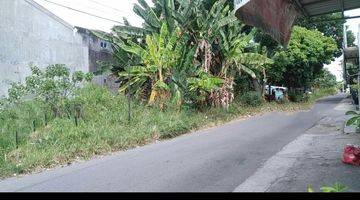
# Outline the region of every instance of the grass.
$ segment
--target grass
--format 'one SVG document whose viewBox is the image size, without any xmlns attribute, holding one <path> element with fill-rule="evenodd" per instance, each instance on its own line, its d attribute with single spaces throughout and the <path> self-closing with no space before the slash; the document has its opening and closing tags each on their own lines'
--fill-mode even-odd
<svg viewBox="0 0 360 200">
<path fill-rule="evenodd" d="M 162 113 L 156 108 L 152 108 L 137 104 L 132 104 L 132 121 L 128 122 L 127 102 L 126 98 L 120 95 L 113 95 L 105 89 L 93 85 L 89 85 L 80 91 L 79 96 L 84 103 L 84 117 L 79 121 L 79 125 L 75 126 L 73 119 L 63 118 L 54 119 L 45 126 L 44 118 L 39 111 L 40 106 L 35 102 L 30 102 L 17 109 L 23 119 L 17 119 L 22 125 L 15 128 L 10 128 L 13 119 L 7 118 L 0 123 L 0 178 L 40 171 L 61 165 L 66 165 L 79 160 L 87 160 L 99 155 L 105 155 L 109 153 L 133 148 L 164 139 L 172 138 L 182 134 L 201 129 L 222 124 L 238 118 L 273 111 L 293 111 L 309 109 L 314 101 L 320 97 L 329 95 L 331 91 L 322 90 L 312 95 L 309 102 L 303 103 L 267 103 L 254 107 L 235 102 L 227 110 L 216 108 L 198 112 L 191 110 L 180 110 L 170 107 Z M 18 130 L 20 135 L 19 148 L 15 148 L 14 130 Z M 38 126 L 34 132 L 32 125 L 34 120 Z M 3 110 L 0 114 L 7 114 Z"/>
</svg>

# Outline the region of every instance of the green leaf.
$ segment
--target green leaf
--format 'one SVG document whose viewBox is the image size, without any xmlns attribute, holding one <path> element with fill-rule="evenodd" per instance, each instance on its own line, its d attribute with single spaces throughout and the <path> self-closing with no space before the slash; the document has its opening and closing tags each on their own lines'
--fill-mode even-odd
<svg viewBox="0 0 360 200">
<path fill-rule="evenodd" d="M 137 4 L 135 4 L 133 10 L 135 13 L 145 20 L 146 23 L 151 26 L 155 28 L 160 28 L 161 26 L 161 24 L 159 19 L 156 15 L 153 9 L 148 7 L 148 8 L 143 9 L 142 7 Z"/>
<path fill-rule="evenodd" d="M 359 114 L 355 111 L 350 111 L 346 112 L 346 115 L 357 115 Z"/>
<path fill-rule="evenodd" d="M 312 187 L 313 186 L 308 186 L 308 191 L 309 193 L 313 193 L 314 191 Z"/>
<path fill-rule="evenodd" d="M 334 193 L 345 192 L 347 189 L 347 187 L 341 184 L 337 183 L 335 183 L 334 186 L 330 187 L 326 186 L 321 188 L 321 192 L 322 191 L 325 193 Z"/>
<path fill-rule="evenodd" d="M 356 125 L 358 120 L 360 119 L 360 117 L 358 116 L 356 117 L 354 117 L 350 119 L 346 122 L 346 126 Z"/>
<path fill-rule="evenodd" d="M 129 37 L 142 37 L 147 34 L 149 34 L 149 31 L 143 28 L 136 27 L 132 26 L 116 26 L 112 28 L 112 32 L 113 31 L 119 36 L 120 36 L 125 39 Z"/>
<path fill-rule="evenodd" d="M 159 42 L 158 46 L 159 44 L 159 51 L 161 52 L 165 47 L 165 43 L 169 33 L 167 25 L 164 23 L 163 23 L 161 28 L 159 37 L 158 42 Z"/>
</svg>

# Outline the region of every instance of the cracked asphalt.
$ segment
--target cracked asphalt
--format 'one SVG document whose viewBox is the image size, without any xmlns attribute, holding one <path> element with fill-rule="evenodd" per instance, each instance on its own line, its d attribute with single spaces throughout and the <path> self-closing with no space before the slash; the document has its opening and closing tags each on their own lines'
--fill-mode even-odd
<svg viewBox="0 0 360 200">
<path fill-rule="evenodd" d="M 262 168 L 267 161 L 300 136 L 305 135 L 319 124 L 318 122 L 335 113 L 345 112 L 335 110 L 346 96 L 337 95 L 320 100 L 310 111 L 297 112 L 292 114 L 274 112 L 244 120 L 235 121 L 218 127 L 181 136 L 174 139 L 153 144 L 82 163 L 77 163 L 67 167 L 55 169 L 37 174 L 7 179 L 0 182 L 0 191 L 53 192 L 181 192 L 231 192 Z M 305 172 L 301 171 L 304 166 L 291 164 L 300 168 L 290 168 L 296 172 L 301 172 L 305 174 L 282 174 L 277 179 L 276 184 L 272 183 L 268 191 L 297 190 L 308 184 L 308 178 L 300 179 L 305 176 L 312 176 L 318 170 L 322 169 L 321 173 L 327 173 L 324 167 L 332 162 L 324 162 L 312 171 Z M 307 157 L 295 159 L 293 163 L 301 163 L 305 165 L 320 161 Z M 323 135 L 314 138 L 313 144 L 317 145 Z M 287 188 L 287 182 L 296 183 L 294 187 Z M 312 181 L 313 185 L 322 183 L 320 179 Z M 334 163 L 337 157 L 332 157 Z"/>
</svg>

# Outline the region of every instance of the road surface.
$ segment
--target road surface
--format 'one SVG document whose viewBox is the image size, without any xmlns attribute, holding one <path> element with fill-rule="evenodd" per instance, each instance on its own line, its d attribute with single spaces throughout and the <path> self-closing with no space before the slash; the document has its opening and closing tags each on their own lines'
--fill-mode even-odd
<svg viewBox="0 0 360 200">
<path fill-rule="evenodd" d="M 299 112 L 291 114 L 279 113 L 274 112 L 244 120 L 235 121 L 222 126 L 181 136 L 174 139 L 153 144 L 86 162 L 78 163 L 73 165 L 19 178 L 11 178 L 0 182 L 0 191 L 53 192 L 142 192 L 232 192 L 248 178 L 270 158 L 283 148 L 316 124 L 320 120 L 333 111 L 333 110 L 345 96 L 337 95 L 320 100 L 312 110 Z"/>
</svg>

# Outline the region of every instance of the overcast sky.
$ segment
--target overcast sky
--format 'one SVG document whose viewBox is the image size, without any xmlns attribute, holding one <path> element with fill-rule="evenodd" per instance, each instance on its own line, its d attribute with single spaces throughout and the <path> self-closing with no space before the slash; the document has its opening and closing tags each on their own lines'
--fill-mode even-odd
<svg viewBox="0 0 360 200">
<path fill-rule="evenodd" d="M 49 1 L 79 10 L 83 11 L 99 16 L 117 21 L 123 22 L 123 17 L 126 17 L 132 25 L 141 26 L 142 21 L 133 11 L 133 6 L 138 0 L 47 0 Z M 78 26 L 91 29 L 96 29 L 105 31 L 109 32 L 112 27 L 118 23 L 110 21 L 105 20 L 94 17 L 65 8 L 48 2 L 44 0 L 33 0 L 35 1 L 69 23 L 74 26 Z M 152 5 L 151 0 L 145 0 L 151 5 Z"/>
<path fill-rule="evenodd" d="M 53 2 L 67 6 L 76 9 L 94 14 L 103 17 L 122 22 L 122 18 L 126 17 L 132 25 L 141 26 L 142 21 L 133 11 L 133 6 L 138 0 L 47 0 Z M 35 0 L 35 1 L 66 21 L 70 24 L 74 26 L 78 26 L 91 29 L 97 29 L 109 32 L 112 27 L 117 24 L 114 22 L 108 21 L 70 10 L 47 2 L 44 0 Z M 326 66 L 331 72 L 337 76 L 338 80 L 342 80 L 342 71 L 341 62 L 342 58 L 339 58 L 329 66 Z M 346 23 L 349 25 L 349 29 L 353 31 L 357 36 L 358 30 L 358 24 L 360 24 L 360 19 L 351 19 Z M 345 14 L 349 16 L 356 16 L 360 15 L 360 9 L 349 11 L 348 10 Z M 145 0 L 151 5 L 152 5 L 151 0 Z"/>
<path fill-rule="evenodd" d="M 339 81 L 343 80 L 342 73 L 343 69 L 342 68 L 342 62 L 343 58 L 341 55 L 341 57 L 336 59 L 333 63 L 325 67 L 328 69 L 335 75 L 337 76 L 337 80 Z M 359 27 L 360 22 L 360 18 L 356 18 L 358 19 L 348 19 L 346 25 L 349 25 L 349 29 L 356 35 L 356 39 L 358 37 Z M 350 16 L 359 16 L 360 14 L 360 9 L 357 9 L 353 10 L 345 12 L 345 15 Z M 355 42 L 357 45 L 357 40 Z"/>
</svg>

